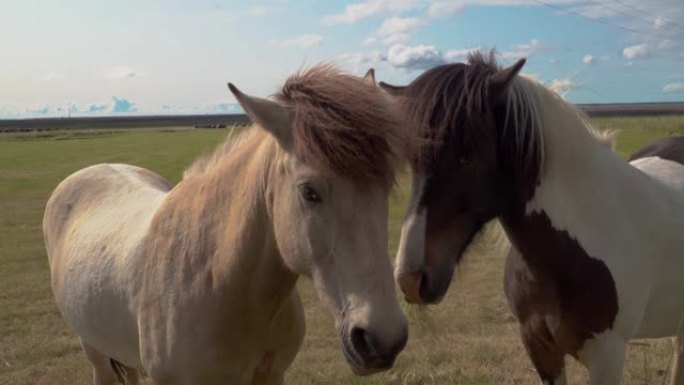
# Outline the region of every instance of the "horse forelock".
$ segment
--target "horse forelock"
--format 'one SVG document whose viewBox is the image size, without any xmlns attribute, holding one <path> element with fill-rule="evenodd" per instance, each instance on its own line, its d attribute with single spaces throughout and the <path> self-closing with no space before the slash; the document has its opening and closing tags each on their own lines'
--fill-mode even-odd
<svg viewBox="0 0 684 385">
<path fill-rule="evenodd" d="M 361 184 L 382 184 L 388 186 L 394 182 L 396 165 L 404 155 L 405 140 L 399 115 L 394 104 L 376 87 L 365 83 L 359 78 L 342 72 L 331 64 L 321 64 L 302 71 L 290 77 L 276 98 L 294 111 L 293 133 L 295 154 L 313 166 L 353 180 Z"/>
<path fill-rule="evenodd" d="M 428 168 L 439 152 L 446 149 L 445 144 L 468 145 L 478 145 L 481 130 L 477 131 L 478 123 L 491 108 L 488 101 L 487 80 L 490 75 L 496 72 L 497 67 L 492 54 L 487 56 L 479 52 L 471 55 L 468 64 L 460 63 L 442 65 L 427 71 L 412 82 L 402 93 L 400 100 L 407 117 L 409 129 L 412 133 L 411 137 L 416 139 L 410 149 L 410 158 L 415 168 L 422 169 Z"/>
<path fill-rule="evenodd" d="M 557 118 L 553 113 L 554 109 L 560 108 L 577 117 L 578 125 L 577 134 L 580 138 L 588 133 L 593 140 L 605 147 L 611 147 L 613 143 L 613 134 L 600 132 L 592 127 L 583 113 L 535 80 L 522 76 L 515 77 L 502 100 L 492 100 L 488 90 L 488 80 L 490 76 L 500 70 L 493 53 L 475 52 L 469 56 L 467 63 L 456 63 L 439 66 L 425 72 L 402 91 L 399 100 L 406 114 L 412 138 L 416 138 L 408 152 L 414 168 L 425 171 L 432 168 L 442 152 L 457 153 L 460 147 L 477 148 L 483 143 L 487 126 L 496 129 L 497 146 L 500 156 L 500 162 L 521 178 L 528 190 L 533 188 L 542 176 L 545 162 L 545 127 L 557 126 Z"/>
</svg>

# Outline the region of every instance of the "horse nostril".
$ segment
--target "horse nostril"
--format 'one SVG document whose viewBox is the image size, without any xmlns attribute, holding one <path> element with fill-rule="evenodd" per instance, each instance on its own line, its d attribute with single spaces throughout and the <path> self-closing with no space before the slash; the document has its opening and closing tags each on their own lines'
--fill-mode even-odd
<svg viewBox="0 0 684 385">
<path fill-rule="evenodd" d="M 354 348 L 359 355 L 364 359 L 377 355 L 376 349 L 373 345 L 370 335 L 363 328 L 353 327 L 350 334 L 351 341 Z"/>
<path fill-rule="evenodd" d="M 388 341 L 386 345 L 373 334 L 362 328 L 358 327 L 352 327 L 349 331 L 346 340 L 348 343 L 347 347 L 349 351 L 345 350 L 346 357 L 350 363 L 356 367 L 356 374 L 367 375 L 391 368 L 398 354 L 405 347 L 408 336 L 408 330 L 404 329 L 398 340 L 394 341 Z"/>
</svg>

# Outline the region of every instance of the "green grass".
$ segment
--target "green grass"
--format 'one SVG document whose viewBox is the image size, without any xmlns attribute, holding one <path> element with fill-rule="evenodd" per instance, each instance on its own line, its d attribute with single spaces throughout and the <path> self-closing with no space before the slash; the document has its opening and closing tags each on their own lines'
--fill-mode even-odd
<svg viewBox="0 0 684 385">
<path fill-rule="evenodd" d="M 51 191 L 64 178 L 76 170 L 99 162 L 125 162 L 154 170 L 174 183 L 179 180 L 183 169 L 198 155 L 211 149 L 228 134 L 222 130 L 156 131 L 118 131 L 70 132 L 0 135 L 0 385 L 55 384 L 91 384 L 91 371 L 80 351 L 76 339 L 63 322 L 52 299 L 48 266 L 43 244 L 41 224 L 44 205 Z M 307 320 L 307 334 L 301 351 L 287 375 L 286 382 L 296 384 L 340 383 L 347 384 L 459 384 L 468 385 L 537 383 L 536 376 L 517 335 L 517 326 L 508 309 L 502 290 L 503 259 L 479 249 L 469 255 L 455 276 L 452 288 L 442 304 L 427 309 L 404 305 L 411 321 L 409 344 L 391 371 L 366 378 L 354 377 L 345 364 L 329 313 L 318 300 L 309 281 L 300 279 L 299 287 L 304 303 Z M 684 135 L 684 117 L 656 117 L 652 118 L 614 118 L 595 120 L 600 129 L 619 129 L 617 150 L 625 156 L 655 138 L 672 135 Z M 661 382 L 671 350 L 669 339 L 634 346 L 630 349 L 626 383 L 631 385 Z M 400 224 L 407 196 L 408 176 L 402 176 L 399 189 L 392 195 L 390 211 L 390 247 L 393 254 L 398 243 Z M 585 370 L 568 360 L 571 383 L 586 383 Z"/>
</svg>

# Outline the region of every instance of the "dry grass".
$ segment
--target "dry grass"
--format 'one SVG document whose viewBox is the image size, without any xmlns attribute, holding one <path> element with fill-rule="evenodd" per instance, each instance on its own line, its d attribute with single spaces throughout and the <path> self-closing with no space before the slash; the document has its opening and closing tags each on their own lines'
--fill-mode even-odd
<svg viewBox="0 0 684 385">
<path fill-rule="evenodd" d="M 52 300 L 47 263 L 40 226 L 45 200 L 58 182 L 73 171 L 96 162 L 124 162 L 136 164 L 159 172 L 174 182 L 178 180 L 184 166 L 223 138 L 226 134 L 215 129 L 177 132 L 133 132 L 111 133 L 82 140 L 63 136 L 5 140 L 0 135 L 0 385 L 55 384 L 90 384 L 90 369 L 80 352 L 76 339 L 63 322 Z M 480 245 L 468 255 L 456 275 L 449 293 L 441 305 L 427 308 L 405 307 L 410 320 L 410 338 L 407 348 L 399 357 L 394 370 L 367 378 L 354 377 L 345 364 L 331 317 L 318 300 L 309 281 L 303 278 L 299 284 L 306 310 L 307 334 L 301 351 L 286 377 L 287 383 L 300 384 L 338 383 L 347 384 L 537 384 L 537 377 L 518 338 L 517 326 L 509 311 L 503 295 L 502 282 L 503 258 Z M 628 154 L 655 137 L 684 133 L 684 117 L 658 118 L 602 119 L 597 121 L 600 128 L 625 128 L 618 136 L 618 150 Z M 670 340 L 657 340 L 630 347 L 625 382 L 630 385 L 657 384 L 661 382 L 672 348 Z M 406 179 L 392 199 L 390 225 L 391 250 L 396 248 L 406 193 Z M 586 383 L 585 370 L 568 359 L 570 384 Z"/>
</svg>

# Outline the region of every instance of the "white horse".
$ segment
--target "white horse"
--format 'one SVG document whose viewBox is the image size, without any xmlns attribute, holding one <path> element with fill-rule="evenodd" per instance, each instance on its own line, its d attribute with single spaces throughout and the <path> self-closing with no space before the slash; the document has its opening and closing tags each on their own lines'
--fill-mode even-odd
<svg viewBox="0 0 684 385">
<path fill-rule="evenodd" d="M 282 383 L 284 372 L 294 359 L 304 336 L 304 317 L 295 284 L 299 275 L 311 276 L 319 296 L 333 314 L 345 357 L 355 373 L 365 375 L 390 368 L 407 341 L 407 322 L 397 302 L 387 250 L 388 196 L 403 144 L 393 107 L 376 88 L 324 64 L 289 78 L 275 101 L 246 96 L 230 84 L 231 91 L 257 126 L 221 147 L 186 170 L 183 180 L 173 188 L 161 177 L 145 169 L 121 164 L 101 164 L 83 169 L 63 180 L 48 201 L 43 224 L 55 300 L 65 320 L 78 336 L 88 361 L 93 365 L 94 384 L 137 383 L 139 370 L 147 374 L 157 384 L 241 384 Z"/>
<path fill-rule="evenodd" d="M 412 201 L 402 233 L 395 275 L 409 302 L 437 303 L 448 289 L 454 269 L 475 234 L 491 219 L 498 217 L 513 247 L 507 262 L 505 288 L 509 303 L 520 323 L 522 340 L 544 384 L 565 384 L 564 356 L 573 355 L 589 370 L 591 385 L 616 385 L 621 383 L 626 347 L 629 339 L 676 336 L 684 318 L 684 140 L 677 137 L 648 147 L 638 153 L 630 164 L 613 153 L 578 110 L 536 81 L 517 76 L 525 60 L 501 71 L 493 59 L 477 53 L 466 63 L 451 64 L 429 70 L 406 87 L 384 86 L 389 92 L 398 96 L 419 144 L 412 155 L 414 175 Z M 679 355 L 674 370 L 674 384 L 684 384 L 684 361 Z M 679 340 L 678 355 L 684 347 Z"/>
</svg>

